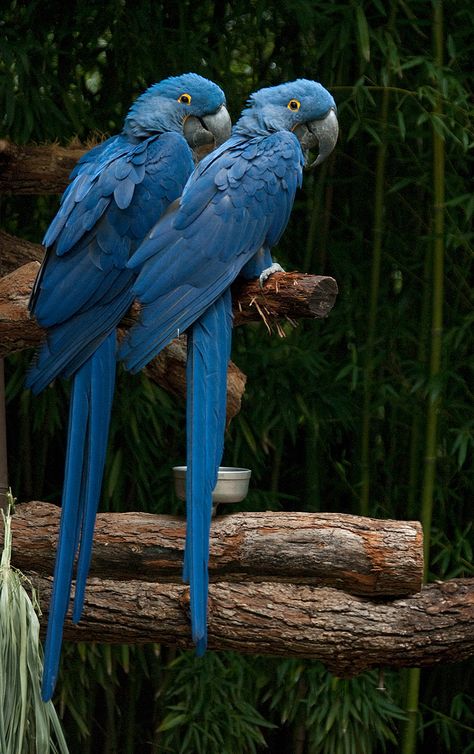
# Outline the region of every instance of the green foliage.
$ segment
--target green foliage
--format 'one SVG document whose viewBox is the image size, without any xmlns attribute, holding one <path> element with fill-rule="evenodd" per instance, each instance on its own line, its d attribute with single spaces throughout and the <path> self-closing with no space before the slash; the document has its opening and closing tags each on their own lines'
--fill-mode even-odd
<svg viewBox="0 0 474 754">
<path fill-rule="evenodd" d="M 461 693 L 453 696 L 450 701 L 448 713 L 441 711 L 438 707 L 440 700 L 435 696 L 426 712 L 429 720 L 425 727 L 424 734 L 426 735 L 430 728 L 434 731 L 436 738 L 441 741 L 445 751 L 450 752 L 459 752 L 463 754 L 469 754 L 474 751 L 474 697 L 466 693 Z M 470 743 L 465 743 L 470 737 Z"/>
<path fill-rule="evenodd" d="M 335 94 L 342 135 L 333 157 L 316 172 L 306 175 L 287 229 L 274 255 L 285 268 L 335 276 L 341 293 L 327 321 L 284 325 L 285 338 L 269 335 L 263 324 L 242 327 L 235 331 L 233 358 L 249 377 L 242 410 L 227 433 L 224 463 L 252 467 L 251 492 L 239 509 L 326 510 L 360 512 L 364 490 L 369 515 L 420 519 L 429 403 L 437 400 L 432 507 L 430 578 L 472 576 L 474 467 L 472 310 L 472 128 L 471 73 L 474 9 L 467 0 L 445 2 L 442 63 L 432 51 L 433 3 L 428 0 L 336 3 L 331 0 L 239 0 L 229 3 L 201 0 L 191 3 L 108 0 L 103 3 L 6 0 L 0 28 L 0 135 L 19 141 L 82 138 L 117 131 L 135 94 L 163 76 L 193 69 L 220 82 L 235 118 L 251 89 L 304 76 L 322 81 Z M 262 751 L 264 738 L 271 752 L 344 752 L 396 750 L 404 695 L 395 675 L 390 675 L 389 694 L 376 690 L 373 674 L 349 682 L 333 679 L 318 664 L 209 655 L 201 666 L 192 656 L 180 655 L 174 665 L 165 649 L 68 648 L 58 692 L 72 748 L 82 752 L 112 752 L 118 736 L 126 753 L 149 750 L 179 752 L 189 730 L 188 751 L 212 751 L 222 737 L 229 752 Z M 183 511 L 171 497 L 170 467 L 184 459 L 184 405 L 146 381 L 119 374 L 102 507 L 109 510 Z M 7 360 L 10 472 L 20 499 L 59 499 L 62 481 L 68 388 L 59 382 L 35 399 L 21 390 L 28 359 L 22 355 Z M 468 754 L 472 749 L 472 715 L 469 711 L 473 664 L 422 671 L 418 752 Z M 54 197 L 2 198 L 0 216 L 8 231 L 39 242 L 58 202 Z M 443 326 L 438 370 L 431 370 L 434 275 L 434 239 L 441 240 L 444 264 Z M 444 192 L 442 234 L 434 230 L 438 190 Z M 433 144 L 444 154 L 444 173 L 435 180 Z M 220 711 L 202 711 L 203 688 Z M 220 688 L 238 704 L 227 729 L 225 724 L 232 710 Z M 152 720 L 144 710 L 149 698 L 156 699 Z M 279 726 L 277 735 L 264 725 L 265 720 Z"/>
<path fill-rule="evenodd" d="M 197 658 L 190 653 L 182 654 L 168 668 L 168 672 L 173 674 L 160 701 L 163 708 L 164 717 L 157 730 L 159 745 L 158 751 L 172 751 L 178 754 L 186 754 L 192 751 L 196 754 L 234 754 L 237 741 L 241 754 L 254 754 L 266 743 L 260 729 L 272 727 L 256 709 L 256 674 L 249 662 L 233 654 L 208 652 L 203 659 Z"/>
<path fill-rule="evenodd" d="M 386 742 L 397 743 L 395 721 L 404 719 L 403 711 L 391 698 L 381 682 L 378 687 L 376 673 L 367 673 L 350 680 L 343 680 L 330 675 L 320 663 L 285 660 L 277 664 L 275 681 L 267 692 L 267 698 L 271 700 L 270 709 L 277 709 L 282 723 L 297 723 L 307 732 L 308 744 L 308 754 L 369 754 L 386 751 Z"/>
</svg>

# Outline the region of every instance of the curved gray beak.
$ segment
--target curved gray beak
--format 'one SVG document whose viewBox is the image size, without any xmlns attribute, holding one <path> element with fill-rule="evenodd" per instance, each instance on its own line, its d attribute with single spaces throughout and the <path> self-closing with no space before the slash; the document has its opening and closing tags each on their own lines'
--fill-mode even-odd
<svg viewBox="0 0 474 754">
<path fill-rule="evenodd" d="M 337 118 L 335 110 L 332 107 L 323 119 L 310 121 L 299 125 L 293 130 L 301 145 L 305 159 L 307 169 L 313 168 L 323 162 L 329 155 L 332 151 L 337 141 L 339 131 Z M 309 152 L 316 147 L 318 148 L 318 155 L 315 161 L 307 165 Z"/>
<path fill-rule="evenodd" d="M 230 136 L 232 124 L 230 117 L 225 105 L 221 105 L 217 111 L 199 118 L 195 116 L 191 116 L 187 117 L 183 125 L 183 133 L 189 145 L 193 151 L 200 151 L 200 148 L 209 147 L 213 149 L 221 144 Z"/>
</svg>

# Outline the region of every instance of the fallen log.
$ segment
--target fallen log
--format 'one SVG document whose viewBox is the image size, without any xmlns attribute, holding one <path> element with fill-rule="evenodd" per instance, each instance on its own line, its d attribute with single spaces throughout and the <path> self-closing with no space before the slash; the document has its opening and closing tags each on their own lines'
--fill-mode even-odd
<svg viewBox="0 0 474 754">
<path fill-rule="evenodd" d="M 335 587 L 354 594 L 376 597 L 412 594 L 421 588 L 423 571 L 423 541 L 421 523 L 374 519 L 339 513 L 275 512 L 249 512 L 222 516 L 214 519 L 211 526 L 209 572 L 210 580 L 243 581 L 274 581 Z M 99 513 L 96 522 L 91 574 L 107 579 L 181 582 L 182 566 L 185 537 L 185 520 L 177 517 L 132 512 L 128 513 Z M 53 571 L 60 510 L 56 505 L 31 501 L 17 506 L 12 522 L 13 544 L 12 563 L 20 569 L 50 575 Z"/>
<path fill-rule="evenodd" d="M 370 668 L 384 666 L 400 667 L 425 666 L 464 660 L 474 655 L 474 579 L 457 579 L 443 583 L 430 584 L 414 595 L 393 601 L 372 601 L 330 588 L 278 583 L 238 583 L 222 581 L 209 585 L 208 647 L 215 650 L 233 650 L 246 654 L 264 654 L 311 658 L 322 661 L 336 675 L 350 677 Z M 110 643 L 140 643 L 153 642 L 187 648 L 191 648 L 189 618 L 189 587 L 180 584 L 136 581 L 116 581 L 91 577 L 88 583 L 83 617 L 77 626 L 66 620 L 64 636 L 65 640 Z M 43 612 L 40 624 L 45 630 L 52 578 L 31 573 L 26 573 L 38 591 Z"/>
</svg>

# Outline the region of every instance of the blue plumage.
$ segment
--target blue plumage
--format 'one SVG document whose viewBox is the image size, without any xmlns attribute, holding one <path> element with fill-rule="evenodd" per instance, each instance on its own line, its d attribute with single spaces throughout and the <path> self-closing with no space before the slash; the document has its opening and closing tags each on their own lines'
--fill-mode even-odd
<svg viewBox="0 0 474 754">
<path fill-rule="evenodd" d="M 51 697 L 57 676 L 64 619 L 69 605 L 74 563 L 77 553 L 78 561 L 73 621 L 80 619 L 91 554 L 94 523 L 101 488 L 115 378 L 116 327 L 134 299 L 132 287 L 137 272 L 127 267 L 127 262 L 155 222 L 181 193 L 194 165 L 192 147 L 203 145 L 208 149 L 222 142 L 230 133 L 230 120 L 226 110 L 224 94 L 217 85 L 195 74 L 184 74 L 156 84 L 139 97 L 130 110 L 122 133 L 95 147 L 82 158 L 71 174 L 71 181 L 62 198 L 61 205 L 44 238 L 47 251 L 30 299 L 30 310 L 47 330 L 47 338 L 28 374 L 27 384 L 36 394 L 58 376 L 73 377 L 60 531 L 45 651 L 45 665 L 42 694 L 45 701 Z"/>
<path fill-rule="evenodd" d="M 319 84 L 305 79 L 262 90 L 252 95 L 229 140 L 200 162 L 188 180 L 180 200 L 154 227 L 126 265 L 139 273 L 131 291 L 141 303 L 141 320 L 132 329 L 119 352 L 129 370 L 138 371 L 180 332 L 188 331 L 187 400 L 187 527 L 184 578 L 190 583 L 192 635 L 200 654 L 205 650 L 207 639 L 207 609 L 209 532 L 212 504 L 212 495 L 223 450 L 226 406 L 226 376 L 231 340 L 231 308 L 230 285 L 240 273 L 249 277 L 264 275 L 272 265 L 271 252 L 287 225 L 297 187 L 301 185 L 304 166 L 310 149 L 319 148 L 318 163 L 333 149 L 337 136 L 337 122 L 333 97 Z"/>
</svg>

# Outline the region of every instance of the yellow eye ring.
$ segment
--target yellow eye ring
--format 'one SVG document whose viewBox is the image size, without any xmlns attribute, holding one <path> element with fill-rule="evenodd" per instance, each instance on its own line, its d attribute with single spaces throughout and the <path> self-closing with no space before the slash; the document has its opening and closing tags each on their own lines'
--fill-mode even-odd
<svg viewBox="0 0 474 754">
<path fill-rule="evenodd" d="M 188 105 L 191 103 L 191 95 L 187 93 L 182 93 L 178 98 L 178 102 Z"/>
<path fill-rule="evenodd" d="M 299 110 L 301 106 L 301 104 L 299 100 L 295 99 L 291 99 L 288 104 L 287 106 L 290 110 L 295 112 Z"/>
</svg>

